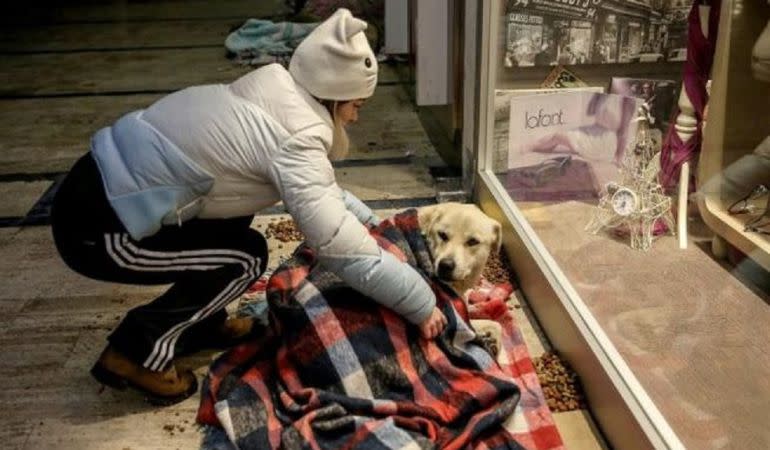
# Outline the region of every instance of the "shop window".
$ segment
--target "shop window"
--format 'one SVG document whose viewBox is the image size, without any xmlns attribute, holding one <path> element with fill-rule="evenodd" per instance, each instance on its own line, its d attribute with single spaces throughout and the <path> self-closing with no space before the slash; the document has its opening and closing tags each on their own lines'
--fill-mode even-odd
<svg viewBox="0 0 770 450">
<path fill-rule="evenodd" d="M 736 402 L 723 401 L 717 408 L 710 394 L 694 388 L 691 379 L 707 385 L 715 375 L 729 385 L 731 376 L 711 370 L 710 349 L 721 354 L 720 339 L 708 339 L 710 332 L 728 325 L 731 340 L 759 350 L 756 330 L 767 328 L 756 317 L 766 312 L 765 293 L 730 269 L 715 268 L 709 249 L 686 261 L 703 272 L 693 273 L 678 249 L 671 212 L 676 196 L 657 185 L 659 178 L 652 175 L 646 191 L 633 190 L 621 182 L 658 173 L 660 144 L 676 123 L 683 130 L 702 117 L 686 116 L 675 122 L 681 91 L 691 1 L 622 0 L 590 1 L 548 0 L 495 0 L 483 3 L 485 31 L 481 40 L 478 156 L 480 204 L 492 204 L 509 220 L 513 252 L 526 253 L 527 269 L 540 270 L 552 289 L 539 285 L 532 293 L 555 292 L 546 304 L 532 307 L 537 314 L 549 315 L 563 305 L 575 328 L 604 344 L 598 345 L 614 358 L 609 365 L 624 390 L 625 400 L 644 412 L 645 425 L 671 448 L 706 448 L 744 444 L 759 438 L 765 427 L 740 424 L 741 434 L 724 411 L 730 408 L 732 417 L 742 414 Z M 720 47 L 722 80 L 708 105 L 719 109 L 705 134 L 710 140 L 704 166 L 692 169 L 718 181 L 698 186 L 708 199 L 691 201 L 690 208 L 701 212 L 704 234 L 727 232 L 742 265 L 770 266 L 768 221 L 770 205 L 767 192 L 757 186 L 770 186 L 770 169 L 749 180 L 744 170 L 756 173 L 759 159 L 769 166 L 768 91 L 770 84 L 757 81 L 767 66 L 765 57 L 752 55 L 751 47 L 770 20 L 767 2 L 722 1 L 720 24 L 737 23 Z M 647 220 L 627 221 L 649 199 L 668 203 Z M 729 309 L 713 302 L 714 296 L 738 298 Z M 748 364 L 753 379 L 764 379 L 759 366 Z M 760 392 L 756 382 L 742 376 L 749 392 Z M 760 350 L 745 359 L 729 356 L 735 364 L 753 361 Z M 603 213 L 610 227 L 591 227 Z M 545 331 L 558 337 L 568 326 L 552 329 Z M 754 405 L 754 399 L 736 391 L 744 403 Z M 646 233 L 646 246 L 633 240 Z M 710 436 L 700 435 L 701 425 L 710 429 Z M 748 331 L 741 328 L 742 321 L 754 323 Z M 693 362 L 693 350 L 704 358 Z M 707 293 L 699 285 L 714 285 Z"/>
</svg>

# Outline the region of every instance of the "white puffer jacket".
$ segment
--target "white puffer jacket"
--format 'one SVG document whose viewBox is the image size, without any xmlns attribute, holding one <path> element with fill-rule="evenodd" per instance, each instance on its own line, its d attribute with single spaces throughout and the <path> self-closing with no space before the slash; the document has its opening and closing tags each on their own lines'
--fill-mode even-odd
<svg viewBox="0 0 770 450">
<path fill-rule="evenodd" d="M 192 217 L 221 218 L 244 216 L 281 201 L 305 235 L 309 245 L 317 250 L 321 262 L 353 287 L 417 324 L 427 318 L 435 304 L 435 297 L 427 283 L 414 269 L 381 250 L 362 224 L 371 213 L 361 202 L 343 192 L 336 183 L 333 169 L 327 155 L 332 139 L 332 119 L 327 110 L 299 85 L 282 66 L 275 64 L 255 70 L 228 85 L 211 85 L 188 88 L 164 97 L 145 110 L 129 114 L 110 127 L 100 130 L 92 140 L 92 151 L 103 177 L 108 198 L 131 234 L 137 239 L 155 233 L 162 224 L 180 223 Z"/>
</svg>

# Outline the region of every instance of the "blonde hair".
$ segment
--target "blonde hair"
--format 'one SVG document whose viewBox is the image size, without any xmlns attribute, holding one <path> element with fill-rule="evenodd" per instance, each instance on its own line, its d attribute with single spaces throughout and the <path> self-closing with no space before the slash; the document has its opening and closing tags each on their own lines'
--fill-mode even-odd
<svg viewBox="0 0 770 450">
<path fill-rule="evenodd" d="M 328 154 L 330 160 L 339 160 L 343 159 L 348 155 L 349 147 L 349 139 L 345 127 L 343 126 L 338 118 L 338 107 L 341 102 L 332 100 L 320 100 L 320 103 L 326 107 L 333 119 L 333 138 L 331 147 Z"/>
</svg>

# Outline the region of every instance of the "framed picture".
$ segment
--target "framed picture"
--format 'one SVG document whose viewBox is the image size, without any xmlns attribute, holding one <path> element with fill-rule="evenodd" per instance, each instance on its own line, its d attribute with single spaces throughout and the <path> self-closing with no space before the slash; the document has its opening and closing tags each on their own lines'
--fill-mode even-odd
<svg viewBox="0 0 770 450">
<path fill-rule="evenodd" d="M 578 1 L 546 0 L 508 0 L 506 7 L 505 29 L 506 37 L 503 66 L 507 68 L 534 66 L 624 63 L 649 63 L 665 61 L 683 61 L 686 56 L 686 21 L 691 5 L 691 1 L 677 0 L 655 2 L 632 0 L 590 0 Z"/>
</svg>

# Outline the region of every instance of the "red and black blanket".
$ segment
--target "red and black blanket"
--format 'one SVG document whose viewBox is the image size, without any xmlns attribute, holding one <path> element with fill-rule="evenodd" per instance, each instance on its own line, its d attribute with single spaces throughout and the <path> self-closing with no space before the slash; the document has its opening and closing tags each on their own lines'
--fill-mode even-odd
<svg viewBox="0 0 770 450">
<path fill-rule="evenodd" d="M 520 449 L 521 436 L 527 449 L 561 448 L 561 442 L 536 381 L 520 379 L 510 372 L 521 368 L 510 342 L 504 343 L 502 351 L 508 364 L 499 365 L 479 343 L 469 325 L 466 304 L 450 289 L 431 276 L 431 255 L 419 230 L 416 210 L 407 210 L 370 230 L 383 248 L 420 270 L 430 282 L 449 324 L 439 338 L 432 340 L 421 339 L 418 328 L 356 291 L 319 265 L 312 251 L 303 246 L 271 276 L 266 290 L 271 322 L 265 336 L 231 349 L 214 363 L 204 384 L 198 422 L 222 427 L 238 449 L 337 449 L 360 448 L 385 449 L 471 448 L 476 449 Z M 529 411 L 518 410 L 520 435 L 507 431 L 503 424 L 511 420 L 522 396 L 518 383 L 525 382 L 525 397 L 530 399 Z M 527 376 L 534 375 L 528 356 Z"/>
</svg>

